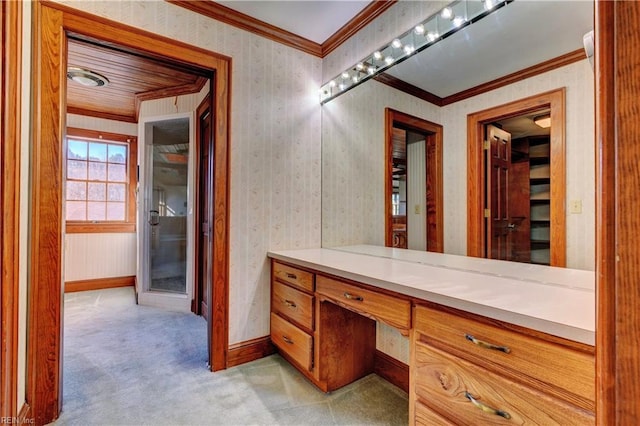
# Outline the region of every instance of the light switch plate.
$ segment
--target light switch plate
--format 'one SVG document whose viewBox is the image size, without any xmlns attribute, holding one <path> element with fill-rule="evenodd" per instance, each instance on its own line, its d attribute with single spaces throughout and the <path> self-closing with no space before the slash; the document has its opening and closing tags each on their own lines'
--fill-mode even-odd
<svg viewBox="0 0 640 426">
<path fill-rule="evenodd" d="M 571 200 L 569 203 L 569 210 L 571 214 L 581 214 L 582 212 L 582 201 L 580 200 Z"/>
</svg>

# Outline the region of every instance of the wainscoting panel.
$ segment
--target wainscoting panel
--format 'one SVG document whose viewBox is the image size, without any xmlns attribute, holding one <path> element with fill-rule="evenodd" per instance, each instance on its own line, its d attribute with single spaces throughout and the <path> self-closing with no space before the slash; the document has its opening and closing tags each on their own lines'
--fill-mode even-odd
<svg viewBox="0 0 640 426">
<path fill-rule="evenodd" d="M 69 234 L 65 235 L 64 270 L 64 282 L 102 278 L 131 276 L 136 274 L 136 233 L 112 233 L 110 234 Z"/>
</svg>

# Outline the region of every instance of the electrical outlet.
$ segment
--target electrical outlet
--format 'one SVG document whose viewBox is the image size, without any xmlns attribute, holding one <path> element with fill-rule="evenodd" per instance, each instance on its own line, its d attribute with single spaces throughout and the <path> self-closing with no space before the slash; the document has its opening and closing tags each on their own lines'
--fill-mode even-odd
<svg viewBox="0 0 640 426">
<path fill-rule="evenodd" d="M 569 210 L 571 214 L 581 214 L 582 212 L 582 201 L 580 200 L 571 200 L 569 203 Z"/>
<path fill-rule="evenodd" d="M 420 205 L 415 205 L 414 208 L 414 214 L 419 215 L 420 213 Z"/>
</svg>

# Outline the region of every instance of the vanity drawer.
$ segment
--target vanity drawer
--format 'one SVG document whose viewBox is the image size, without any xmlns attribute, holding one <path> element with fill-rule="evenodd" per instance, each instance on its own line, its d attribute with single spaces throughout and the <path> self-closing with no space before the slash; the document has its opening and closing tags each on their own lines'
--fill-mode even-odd
<svg viewBox="0 0 640 426">
<path fill-rule="evenodd" d="M 545 395 L 523 385 L 501 377 L 489 371 L 417 341 L 414 346 L 416 363 L 415 380 L 415 392 L 417 397 L 456 424 L 478 425 L 482 424 L 529 425 L 591 425 L 595 423 L 593 415 L 586 411 Z M 475 398 L 474 403 L 468 398 Z"/>
<path fill-rule="evenodd" d="M 429 408 L 419 402 L 416 401 L 414 410 L 414 426 L 455 426 L 455 424 L 436 413 Z"/>
<path fill-rule="evenodd" d="M 274 278 L 298 287 L 304 290 L 312 292 L 314 291 L 314 277 L 312 273 L 290 266 L 275 262 L 273 264 L 273 274 Z"/>
<path fill-rule="evenodd" d="M 474 362 L 489 363 L 500 369 L 508 369 L 518 374 L 527 375 L 536 381 L 552 385 L 579 396 L 587 401 L 582 404 L 592 410 L 595 397 L 595 363 L 593 355 L 539 339 L 494 325 L 487 324 L 438 310 L 416 305 L 414 321 L 415 329 L 422 335 L 419 339 L 429 341 L 439 341 L 456 350 Z"/>
<path fill-rule="evenodd" d="M 411 326 L 411 305 L 410 301 L 371 291 L 336 280 L 318 275 L 317 278 L 317 292 L 331 299 L 342 306 L 352 309 L 357 312 L 381 321 L 400 329 L 408 330 Z"/>
<path fill-rule="evenodd" d="M 313 338 L 303 331 L 279 316 L 275 313 L 271 313 L 271 338 L 273 343 L 303 368 L 310 371 L 312 367 L 312 354 Z"/>
<path fill-rule="evenodd" d="M 272 289 L 272 311 L 279 313 L 309 330 L 313 330 L 313 296 L 293 288 L 287 285 L 274 281 Z"/>
</svg>

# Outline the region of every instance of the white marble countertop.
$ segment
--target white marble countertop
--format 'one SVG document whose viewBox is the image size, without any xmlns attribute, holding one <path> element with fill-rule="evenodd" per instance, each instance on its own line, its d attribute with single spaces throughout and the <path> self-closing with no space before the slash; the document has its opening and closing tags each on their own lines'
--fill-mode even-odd
<svg viewBox="0 0 640 426">
<path fill-rule="evenodd" d="M 269 257 L 421 299 L 526 327 L 553 335 L 588 344 L 595 345 L 595 272 L 475 258 L 384 247 L 364 246 L 274 251 L 268 253 Z"/>
</svg>

